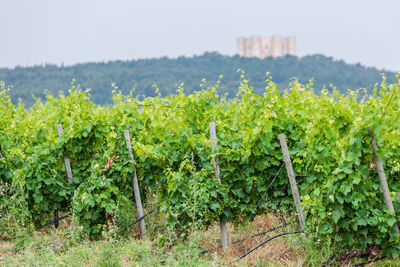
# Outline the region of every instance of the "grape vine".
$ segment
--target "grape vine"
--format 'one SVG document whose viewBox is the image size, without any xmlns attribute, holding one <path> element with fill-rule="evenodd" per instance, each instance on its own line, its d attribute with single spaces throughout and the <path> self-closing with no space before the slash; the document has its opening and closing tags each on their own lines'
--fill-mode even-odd
<svg viewBox="0 0 400 267">
<path fill-rule="evenodd" d="M 277 135 L 283 132 L 286 136 L 306 216 L 306 231 L 314 231 L 321 240 L 333 240 L 341 244 L 344 249 L 359 248 L 364 249 L 373 244 L 380 246 L 386 257 L 397 257 L 400 253 L 399 239 L 392 226 L 400 220 L 400 104 L 399 81 L 388 86 L 384 78 L 371 97 L 359 99 L 357 90 L 345 96 L 336 91 L 323 90 L 319 96 L 313 92 L 312 83 L 304 85 L 294 81 L 289 89 L 282 94 L 268 78 L 263 97 L 254 93 L 244 76 L 236 98 L 230 100 L 218 95 L 218 84 L 189 95 L 180 87 L 174 96 L 146 98 L 142 101 L 131 96 L 123 96 L 115 89 L 112 106 L 97 106 L 90 101 L 90 93 L 73 84 L 67 95 L 49 96 L 45 103 L 38 101 L 28 112 L 22 104 L 12 105 L 4 83 L 0 83 L 0 152 L 6 157 L 0 159 L 0 180 L 13 185 L 17 193 L 24 197 L 28 206 L 31 220 L 38 226 L 45 221 L 45 215 L 56 211 L 73 211 L 74 216 L 87 232 L 94 235 L 99 234 L 109 215 L 116 211 L 120 201 L 134 202 L 132 181 L 133 167 L 126 148 L 123 131 L 129 128 L 132 138 L 132 144 L 143 202 L 149 194 L 157 194 L 160 209 L 165 215 L 167 224 L 172 227 L 184 229 L 209 225 L 220 219 L 238 223 L 251 220 L 266 209 L 295 211 L 286 171 L 280 171 L 283 159 Z M 386 209 L 373 159 L 367 126 L 371 126 L 378 140 L 379 156 L 383 159 L 397 216 Z M 216 150 L 212 152 L 208 126 L 210 121 L 215 121 L 218 143 Z M 69 185 L 63 162 L 65 156 L 69 156 L 73 173 L 73 183 Z M 215 155 L 219 158 L 221 185 L 214 177 L 212 159 Z M 62 124 L 65 133 L 59 138 L 56 130 L 56 124 Z"/>
</svg>

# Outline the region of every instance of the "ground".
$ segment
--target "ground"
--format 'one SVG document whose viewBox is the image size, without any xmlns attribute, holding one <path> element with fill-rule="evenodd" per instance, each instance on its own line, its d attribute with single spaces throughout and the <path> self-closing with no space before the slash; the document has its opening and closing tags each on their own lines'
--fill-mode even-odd
<svg viewBox="0 0 400 267">
<path fill-rule="evenodd" d="M 315 244 L 310 244 L 307 237 L 303 234 L 282 236 L 270 241 L 239 261 L 239 256 L 268 238 L 280 232 L 296 230 L 297 225 L 295 224 L 255 238 L 248 238 L 250 236 L 281 224 L 283 220 L 272 215 L 258 216 L 253 222 L 239 226 L 228 223 L 229 241 L 248 239 L 235 245 L 231 245 L 225 253 L 219 246 L 219 224 L 212 225 L 207 229 L 196 230 L 176 238 L 176 234 L 162 227 L 162 219 L 156 215 L 147 219 L 148 237 L 145 239 L 141 239 L 136 228 L 130 237 L 124 238 L 117 238 L 111 233 L 105 233 L 99 240 L 93 240 L 83 235 L 79 228 L 74 227 L 71 220 L 64 220 L 56 230 L 52 225 L 38 232 L 31 233 L 24 231 L 17 233 L 17 238 L 10 240 L 3 238 L 0 242 L 0 265 L 5 266 L 311 266 L 320 266 L 321 262 L 329 256 L 329 251 L 323 249 L 317 250 Z M 400 266 L 400 261 L 381 262 L 368 265 L 372 266 Z M 339 266 L 354 266 L 353 262 L 340 262 Z M 211 251 L 200 256 L 201 250 L 209 249 Z M 355 262 L 363 262 L 368 259 L 356 259 Z"/>
</svg>

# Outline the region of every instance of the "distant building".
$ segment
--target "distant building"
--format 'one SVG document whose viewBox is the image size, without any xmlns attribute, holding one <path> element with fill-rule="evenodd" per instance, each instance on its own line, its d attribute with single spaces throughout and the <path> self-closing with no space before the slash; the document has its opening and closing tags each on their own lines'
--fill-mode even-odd
<svg viewBox="0 0 400 267">
<path fill-rule="evenodd" d="M 237 52 L 239 56 L 246 57 L 256 57 L 262 59 L 269 57 L 273 57 L 275 58 L 287 55 L 296 55 L 296 36 L 283 37 L 274 35 L 276 36 L 268 37 L 253 36 L 248 38 L 241 37 L 237 38 Z"/>
</svg>

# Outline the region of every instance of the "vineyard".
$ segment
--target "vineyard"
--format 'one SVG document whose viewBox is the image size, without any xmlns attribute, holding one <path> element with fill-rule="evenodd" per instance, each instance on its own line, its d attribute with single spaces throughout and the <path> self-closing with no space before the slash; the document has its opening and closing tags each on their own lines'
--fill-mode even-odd
<svg viewBox="0 0 400 267">
<path fill-rule="evenodd" d="M 345 96 L 336 91 L 323 90 L 320 95 L 314 94 L 311 83 L 304 85 L 294 81 L 289 89 L 282 94 L 268 78 L 263 96 L 254 93 L 243 75 L 236 98 L 229 99 L 218 94 L 218 83 L 188 96 L 180 86 L 175 96 L 141 98 L 122 95 L 115 87 L 112 106 L 98 106 L 90 101 L 90 92 L 72 84 L 68 95 L 49 96 L 44 104 L 39 99 L 28 111 L 22 104 L 14 105 L 8 95 L 8 89 L 4 83 L 0 83 L 0 183 L 11 187 L 8 193 L 21 201 L 21 219 L 38 227 L 54 216 L 69 214 L 84 231 L 94 238 L 107 228 L 110 220 L 120 207 L 128 205 L 135 207 L 133 176 L 137 175 L 142 202 L 153 196 L 157 198 L 156 209 L 163 215 L 167 226 L 180 232 L 208 226 L 219 221 L 243 224 L 268 211 L 278 213 L 296 213 L 295 207 L 278 135 L 285 134 L 295 174 L 305 218 L 305 231 L 320 241 L 340 243 L 342 252 L 357 249 L 364 251 L 377 245 L 385 258 L 397 258 L 400 254 L 399 236 L 394 227 L 400 218 L 400 81 L 389 85 L 384 78 L 371 96 L 360 99 L 358 91 L 351 91 Z M 387 209 L 374 159 L 369 128 L 373 129 L 379 149 L 377 153 L 383 162 L 395 214 Z M 214 150 L 209 127 L 209 122 L 215 122 L 216 142 Z M 124 133 L 129 130 L 134 161 L 130 156 Z M 69 159 L 72 173 L 69 181 L 65 166 L 65 156 Z M 220 183 L 215 176 L 214 159 L 218 159 Z M 62 133 L 57 132 L 57 125 L 62 125 Z"/>
</svg>

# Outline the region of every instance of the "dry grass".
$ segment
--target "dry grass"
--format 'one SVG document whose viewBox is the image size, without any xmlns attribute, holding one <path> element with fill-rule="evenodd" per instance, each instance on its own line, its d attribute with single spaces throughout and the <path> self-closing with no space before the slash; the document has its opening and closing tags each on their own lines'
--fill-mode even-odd
<svg viewBox="0 0 400 267">
<path fill-rule="evenodd" d="M 220 243 L 220 236 L 219 224 L 212 225 L 207 231 L 204 231 L 200 242 L 202 247 L 210 249 L 210 253 L 205 257 L 210 257 L 222 265 L 231 266 L 302 266 L 304 259 L 304 249 L 294 245 L 294 238 L 290 236 L 279 237 L 267 243 L 242 259 L 238 261 L 238 257 L 268 238 L 281 232 L 287 231 L 289 228 L 282 228 L 262 236 L 252 238 L 248 238 L 250 236 L 281 224 L 281 222 L 274 216 L 270 214 L 269 215 L 256 217 L 255 220 L 247 225 L 236 227 L 232 223 L 227 223 L 228 239 L 229 244 L 236 240 L 247 239 L 235 245 L 231 245 L 227 251 L 223 252 L 221 248 L 217 247 Z"/>
<path fill-rule="evenodd" d="M 2 262 L 6 257 L 9 257 L 13 255 L 13 244 L 10 242 L 4 241 L 0 241 L 0 266 Z"/>
<path fill-rule="evenodd" d="M 69 243 L 63 252 L 56 257 L 49 252 L 39 248 L 41 243 L 62 238 L 68 238 L 67 234 L 73 227 L 71 218 L 61 221 L 59 229 L 54 229 L 54 226 L 49 226 L 35 234 L 35 240 L 31 240 L 32 245 L 28 246 L 27 250 L 16 253 L 14 249 L 15 245 L 12 241 L 0 241 L 0 265 L 10 263 L 18 263 L 38 265 L 48 262 L 59 261 L 66 266 L 80 262 L 86 262 L 91 266 L 98 266 L 103 260 L 105 264 L 118 263 L 116 266 L 194 266 L 199 262 L 198 252 L 192 252 L 198 248 L 210 249 L 210 252 L 200 257 L 200 262 L 206 262 L 205 266 L 310 266 L 306 262 L 307 254 L 317 255 L 319 251 L 311 249 L 302 240 L 297 242 L 298 235 L 290 235 L 276 238 L 262 246 L 244 258 L 238 261 L 238 257 L 268 238 L 279 233 L 296 230 L 297 223 L 254 238 L 247 238 L 252 235 L 282 224 L 282 216 L 279 218 L 271 214 L 256 217 L 252 222 L 238 226 L 228 223 L 227 226 L 229 242 L 245 239 L 244 241 L 234 245 L 230 245 L 229 249 L 224 252 L 220 247 L 220 233 L 219 222 L 206 229 L 195 231 L 184 240 L 171 244 L 171 243 L 160 245 L 158 237 L 165 230 L 163 217 L 148 219 L 148 229 L 149 239 L 140 241 L 138 228 L 134 233 L 133 238 L 116 243 L 110 242 L 106 239 L 93 242 L 85 241 L 77 241 Z M 400 261 L 396 260 L 368 264 L 369 267 L 378 266 L 400 266 Z M 341 262 L 334 266 L 354 266 L 352 262 Z M 321 264 L 319 257 L 316 262 L 317 266 Z M 167 241 L 169 233 L 164 233 Z M 367 259 L 359 259 L 358 262 L 365 261 Z M 43 259 L 44 254 L 49 259 Z M 194 248 L 189 246 L 194 244 Z"/>
</svg>

